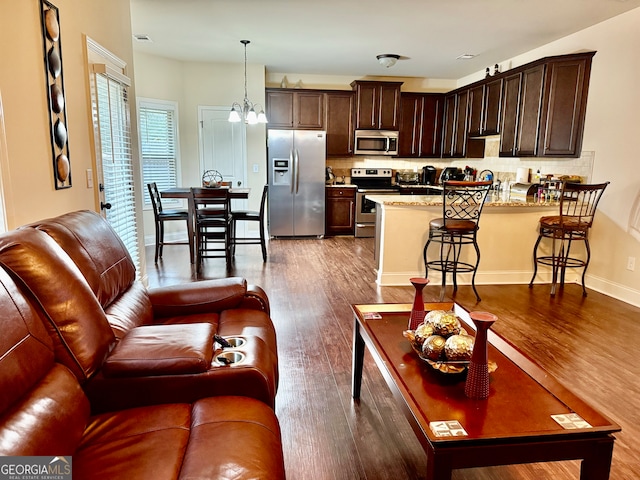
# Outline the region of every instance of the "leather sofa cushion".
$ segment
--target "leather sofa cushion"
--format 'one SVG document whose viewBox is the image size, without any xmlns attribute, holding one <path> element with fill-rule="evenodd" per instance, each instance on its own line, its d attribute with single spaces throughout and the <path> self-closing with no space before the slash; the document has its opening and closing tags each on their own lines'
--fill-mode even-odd
<svg viewBox="0 0 640 480">
<path fill-rule="evenodd" d="M 90 478 L 94 480 L 108 480 L 124 478 L 185 479 L 212 479 L 227 480 L 258 479 L 281 480 L 285 479 L 279 426 L 273 411 L 263 403 L 251 398 L 224 396 L 199 400 L 194 404 L 166 404 L 105 413 L 92 417 L 79 447 L 73 456 L 73 478 Z"/>
<path fill-rule="evenodd" d="M 32 226 L 44 231 L 54 239 L 71 258 L 83 274 L 101 305 L 105 308 L 134 282 L 136 273 L 134 264 L 124 244 L 106 220 L 95 212 L 84 210 L 68 213 L 32 224 Z"/>
<path fill-rule="evenodd" d="M 105 377 L 129 376 L 131 377 L 144 376 L 192 374 L 205 372 L 210 368 L 213 354 L 213 345 L 214 327 L 206 322 L 197 324 L 140 326 L 131 330 L 118 344 L 107 358 L 103 367 Z"/>
<path fill-rule="evenodd" d="M 85 279 L 72 260 L 58 244 L 45 233 L 29 227 L 23 227 L 0 235 L 0 263 L 22 282 L 20 287 L 29 295 L 29 299 L 39 306 L 47 319 L 46 327 L 54 343 L 56 360 L 68 367 L 82 383 L 100 368 L 107 354 L 115 343 L 115 339 L 103 310 Z"/>
<path fill-rule="evenodd" d="M 147 292 L 146 288 L 141 282 L 135 281 L 128 290 L 121 295 L 104 310 L 108 321 L 115 336 L 119 340 L 125 337 L 130 330 L 142 325 L 151 325 L 155 323 L 153 315 L 153 310 Z"/>
</svg>

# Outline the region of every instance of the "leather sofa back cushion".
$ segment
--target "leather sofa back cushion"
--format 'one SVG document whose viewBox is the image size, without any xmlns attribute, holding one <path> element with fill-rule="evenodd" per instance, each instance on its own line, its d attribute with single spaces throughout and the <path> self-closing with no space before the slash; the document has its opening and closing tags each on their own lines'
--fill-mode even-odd
<svg viewBox="0 0 640 480">
<path fill-rule="evenodd" d="M 17 286 L 4 269 L 0 268 L 0 408 L 0 412 L 4 411 L 33 387 L 52 365 L 54 360 L 53 344 L 36 309 L 24 297 Z"/>
<path fill-rule="evenodd" d="M 114 334 L 118 340 L 124 338 L 129 331 L 136 327 L 143 325 L 151 325 L 154 321 L 154 312 L 146 289 L 141 282 L 135 281 L 132 286 L 105 309 L 106 316 Z"/>
<path fill-rule="evenodd" d="M 81 273 L 66 253 L 45 233 L 29 227 L 25 227 L 0 235 L 0 263 L 22 281 L 21 289 L 35 302 L 41 306 L 47 320 L 46 327 L 53 341 L 56 360 L 68 367 L 81 382 L 93 375 L 100 367 L 115 340 L 102 308 Z"/>
<path fill-rule="evenodd" d="M 79 442 L 89 417 L 89 404 L 77 381 L 66 367 L 54 363 L 53 343 L 46 330 L 37 306 L 31 305 L 4 269 L 0 269 L 0 456 L 17 455 L 71 455 Z"/>
<path fill-rule="evenodd" d="M 117 345 L 106 360 L 103 367 L 103 372 L 106 377 L 117 377 L 195 374 L 207 371 L 211 365 L 213 354 L 213 345 L 214 327 L 208 323 L 196 323 L 198 324 L 146 326 L 137 327 L 130 331 Z"/>
<path fill-rule="evenodd" d="M 84 210 L 67 213 L 57 217 L 42 221 L 32 225 L 50 235 L 72 259 L 85 277 L 102 306 L 106 307 L 131 285 L 135 280 L 135 265 L 122 241 L 106 220 L 95 212 Z"/>
</svg>

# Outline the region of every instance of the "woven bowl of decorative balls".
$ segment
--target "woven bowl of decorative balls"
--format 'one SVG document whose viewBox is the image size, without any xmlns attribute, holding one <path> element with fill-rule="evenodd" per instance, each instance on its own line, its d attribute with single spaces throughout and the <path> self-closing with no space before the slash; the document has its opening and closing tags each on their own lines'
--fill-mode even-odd
<svg viewBox="0 0 640 480">
<path fill-rule="evenodd" d="M 466 332 L 459 319 L 453 311 L 434 310 L 426 313 L 424 321 L 414 330 L 404 330 L 403 335 L 409 342 L 412 348 L 420 359 L 437 371 L 449 374 L 456 374 L 465 373 L 472 356 L 475 338 Z M 489 361 L 489 369 L 490 373 L 496 370 L 498 365 L 494 362 Z"/>
<path fill-rule="evenodd" d="M 402 333 L 409 341 L 414 351 L 418 354 L 419 358 L 427 363 L 435 369 L 444 373 L 461 373 L 465 371 L 470 360 L 473 349 L 474 338 L 468 335 L 461 325 L 459 318 L 452 311 L 435 310 L 427 312 L 424 322 L 417 327 L 415 331 L 409 330 Z"/>
</svg>

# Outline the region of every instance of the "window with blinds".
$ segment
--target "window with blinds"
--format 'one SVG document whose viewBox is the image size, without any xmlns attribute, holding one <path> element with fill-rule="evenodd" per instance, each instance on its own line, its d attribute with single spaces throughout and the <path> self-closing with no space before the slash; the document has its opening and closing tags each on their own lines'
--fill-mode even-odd
<svg viewBox="0 0 640 480">
<path fill-rule="evenodd" d="M 140 263 L 138 244 L 138 235 L 135 216 L 135 194 L 131 145 L 129 108 L 127 94 L 127 85 L 106 74 L 96 72 L 95 79 L 94 118 L 98 125 L 100 161 L 102 170 L 105 204 L 111 204 L 104 209 L 107 220 L 123 241 L 139 271 Z"/>
<path fill-rule="evenodd" d="M 177 136 L 177 106 L 175 102 L 168 102 L 146 99 L 140 99 L 138 105 L 143 184 L 155 182 L 160 191 L 177 186 L 178 171 Z M 151 206 L 150 196 L 144 195 L 144 206 Z M 166 199 L 163 203 L 178 203 L 177 200 Z"/>
</svg>

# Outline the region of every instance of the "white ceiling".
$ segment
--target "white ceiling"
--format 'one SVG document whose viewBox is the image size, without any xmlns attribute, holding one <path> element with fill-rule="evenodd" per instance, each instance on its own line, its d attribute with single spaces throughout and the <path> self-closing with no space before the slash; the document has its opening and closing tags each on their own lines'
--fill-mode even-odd
<svg viewBox="0 0 640 480">
<path fill-rule="evenodd" d="M 457 79 L 640 6 L 639 0 L 131 0 L 132 33 L 149 35 L 152 42 L 133 42 L 136 51 L 187 61 L 242 63 L 244 56 L 241 38 L 252 42 L 247 48 L 247 63 L 264 64 L 268 73 L 286 73 L 363 76 L 372 75 Z M 398 54 L 403 58 L 388 70 L 377 63 L 376 55 L 386 53 Z M 478 55 L 471 60 L 456 60 L 457 56 L 468 53 Z"/>
</svg>

